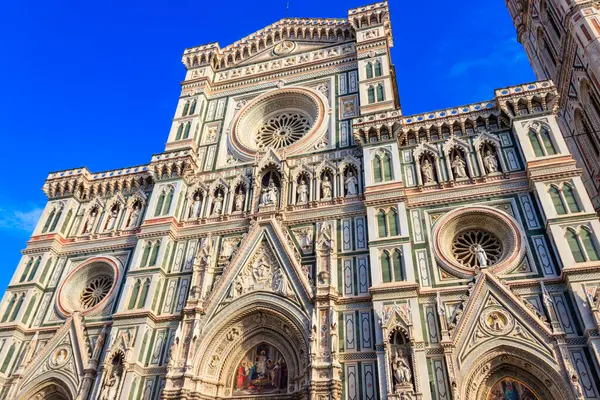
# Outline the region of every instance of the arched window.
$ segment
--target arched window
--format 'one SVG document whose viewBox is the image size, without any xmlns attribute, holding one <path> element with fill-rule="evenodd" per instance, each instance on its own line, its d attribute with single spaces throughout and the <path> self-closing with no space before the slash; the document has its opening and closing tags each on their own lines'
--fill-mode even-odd
<svg viewBox="0 0 600 400">
<path fill-rule="evenodd" d="M 144 307 L 145 305 L 150 284 L 150 279 L 146 279 L 144 283 L 140 294 L 138 303 L 137 304 L 137 308 L 139 309 Z"/>
<path fill-rule="evenodd" d="M 188 115 L 189 107 L 189 102 L 186 102 L 183 109 L 182 116 L 184 116 Z"/>
<path fill-rule="evenodd" d="M 191 115 L 195 114 L 196 104 L 197 106 L 197 102 L 198 101 L 194 100 L 193 101 L 191 104 L 190 110 L 189 111 L 189 115 Z"/>
<path fill-rule="evenodd" d="M 556 153 L 553 143 L 551 139 L 550 134 L 546 129 L 542 129 L 541 136 L 544 145 L 545 151 L 547 155 L 555 155 Z"/>
<path fill-rule="evenodd" d="M 9 316 L 16 301 L 17 295 L 15 295 L 17 294 L 13 295 L 9 301 L 9 302 L 2 318 L 1 322 L 3 323 L 7 321 Z"/>
<path fill-rule="evenodd" d="M 183 139 L 187 139 L 189 136 L 190 131 L 191 127 L 191 123 L 189 122 L 187 122 L 185 126 L 184 134 L 183 135 Z"/>
<path fill-rule="evenodd" d="M 39 280 L 40 283 L 43 284 L 50 270 L 52 263 L 52 258 L 49 258 L 46 263 L 42 272 L 42 274 Z"/>
<path fill-rule="evenodd" d="M 27 324 L 29 319 L 29 317 L 32 311 L 37 299 L 37 297 L 35 294 L 31 299 L 24 314 L 22 321 L 25 324 Z"/>
<path fill-rule="evenodd" d="M 65 229 L 67 228 L 72 217 L 72 209 L 70 209 L 67 214 L 64 222 L 61 229 L 61 233 L 65 234 Z"/>
<path fill-rule="evenodd" d="M 129 302 L 128 307 L 129 310 L 134 309 L 137 301 L 140 290 L 141 283 L 139 279 L 137 280 L 136 280 L 132 290 Z"/>
<path fill-rule="evenodd" d="M 399 233 L 398 220 L 398 216 L 396 210 L 392 209 L 387 215 L 388 219 L 389 232 L 391 236 L 397 236 Z"/>
<path fill-rule="evenodd" d="M 14 354 L 15 350 L 15 344 L 13 343 L 9 349 L 2 365 L 0 369 L 1 374 L 2 373 L 6 373 L 8 369 L 8 367 Z"/>
<path fill-rule="evenodd" d="M 33 263 L 33 258 L 30 258 L 19 281 L 20 283 L 25 281 L 28 275 L 30 270 Z"/>
<path fill-rule="evenodd" d="M 389 181 L 393 179 L 393 175 L 391 159 L 390 155 L 386 153 L 383 157 L 383 163 L 384 181 Z"/>
<path fill-rule="evenodd" d="M 366 65 L 366 75 L 367 79 L 373 78 L 373 66 L 369 61 Z"/>
<path fill-rule="evenodd" d="M 580 237 L 587 256 L 587 261 L 596 261 L 600 259 L 598 251 L 594 242 L 592 232 L 585 228 L 582 228 L 580 232 Z"/>
<path fill-rule="evenodd" d="M 559 189 L 552 185 L 549 191 L 554 207 L 558 215 L 562 215 L 567 214 L 567 210 L 563 201 L 561 197 Z"/>
<path fill-rule="evenodd" d="M 380 238 L 387 237 L 386 216 L 385 212 L 382 210 L 380 210 L 377 216 L 377 220 L 378 232 Z"/>
<path fill-rule="evenodd" d="M 164 190 L 160 195 L 158 199 L 157 204 L 155 211 L 155 217 L 161 215 L 162 209 L 164 203 L 165 197 L 165 195 Z"/>
<path fill-rule="evenodd" d="M 14 308 L 10 316 L 9 321 L 9 322 L 13 322 L 16 318 L 21 308 L 24 301 L 24 295 L 21 295 Z"/>
<path fill-rule="evenodd" d="M 49 215 L 46 221 L 42 230 L 42 233 L 46 233 L 48 230 L 54 218 L 56 210 L 55 212 L 54 208 Z"/>
<path fill-rule="evenodd" d="M 146 344 L 148 339 L 148 332 L 145 332 L 142 342 L 141 346 L 138 360 L 139 362 L 143 362 Z"/>
<path fill-rule="evenodd" d="M 176 140 L 180 140 L 182 136 L 184 127 L 183 123 L 182 125 L 181 123 L 178 127 L 176 136 Z"/>
<path fill-rule="evenodd" d="M 141 261 L 140 266 L 141 267 L 145 267 L 147 264 L 149 256 L 151 250 L 151 246 L 152 246 L 150 242 L 147 242 L 143 252 Z"/>
<path fill-rule="evenodd" d="M 373 174 L 375 183 L 379 183 L 383 181 L 383 175 L 381 165 L 381 160 L 379 156 L 375 156 L 373 159 Z"/>
<path fill-rule="evenodd" d="M 382 279 L 382 281 L 385 283 L 391 282 L 392 280 L 391 264 L 390 255 L 387 251 L 384 251 L 381 256 Z"/>
<path fill-rule="evenodd" d="M 167 195 L 164 207 L 162 211 L 162 215 L 168 214 L 170 212 L 170 208 L 172 203 L 173 195 L 173 190 L 170 190 Z"/>
<path fill-rule="evenodd" d="M 375 90 L 373 86 L 370 86 L 367 91 L 368 97 L 368 103 L 371 104 L 375 102 Z"/>
<path fill-rule="evenodd" d="M 574 213 L 575 212 L 580 212 L 581 210 L 578 203 L 576 198 L 572 187 L 568 185 L 564 185 L 562 191 L 570 212 Z"/>
<path fill-rule="evenodd" d="M 566 233 L 567 242 L 574 258 L 575 262 L 584 262 L 585 258 L 583 250 L 580 244 L 576 233 L 569 228 Z"/>
<path fill-rule="evenodd" d="M 154 244 L 150 258 L 149 265 L 151 266 L 155 266 L 156 264 L 158 254 L 160 246 L 160 241 L 158 241 Z"/>
<path fill-rule="evenodd" d="M 39 267 L 41 261 L 41 257 L 38 257 L 35 262 L 27 280 L 29 281 L 33 280 L 33 279 L 35 276 Z"/>
<path fill-rule="evenodd" d="M 55 230 L 57 225 L 61 217 L 63 209 L 61 207 L 58 211 L 58 212 L 54 218 L 54 219 L 50 228 L 50 232 L 56 231 Z"/>
<path fill-rule="evenodd" d="M 381 63 L 378 61 L 375 62 L 374 71 L 375 77 L 378 77 L 382 75 L 382 70 Z"/>
<path fill-rule="evenodd" d="M 382 84 L 378 84 L 380 85 L 377 85 L 377 101 L 379 102 L 384 100 L 384 89 Z"/>
<path fill-rule="evenodd" d="M 402 258 L 401 253 L 399 250 L 395 250 L 393 254 L 393 259 L 392 261 L 393 263 L 394 281 L 400 281 L 404 280 L 403 272 L 402 267 Z"/>
<path fill-rule="evenodd" d="M 545 155 L 540 141 L 537 134 L 532 129 L 528 134 L 530 142 L 536 157 L 542 157 Z"/>
</svg>

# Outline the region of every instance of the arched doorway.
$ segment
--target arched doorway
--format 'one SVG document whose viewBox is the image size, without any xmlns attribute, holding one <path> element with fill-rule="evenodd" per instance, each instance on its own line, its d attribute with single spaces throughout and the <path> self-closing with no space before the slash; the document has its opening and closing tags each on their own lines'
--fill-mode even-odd
<svg viewBox="0 0 600 400">
<path fill-rule="evenodd" d="M 73 398 L 68 388 L 61 382 L 55 379 L 50 379 L 34 386 L 24 394 L 17 397 L 20 400 L 28 400 L 32 399 L 39 400 L 72 400 Z"/>
<path fill-rule="evenodd" d="M 494 383 L 488 395 L 487 400 L 502 400 L 506 399 L 535 400 L 541 400 L 541 399 L 536 392 L 520 380 L 510 377 L 505 377 Z"/>
</svg>

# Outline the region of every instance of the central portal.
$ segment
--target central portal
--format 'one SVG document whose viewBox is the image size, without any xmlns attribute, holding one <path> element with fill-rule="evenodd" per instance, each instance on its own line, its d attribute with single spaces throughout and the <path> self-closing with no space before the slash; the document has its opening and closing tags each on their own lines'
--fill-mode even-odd
<svg viewBox="0 0 600 400">
<path fill-rule="evenodd" d="M 491 389 L 487 400 L 541 400 L 539 396 L 531 389 L 526 385 L 520 381 L 509 377 L 502 379 L 493 385 L 492 389 Z"/>
<path fill-rule="evenodd" d="M 236 369 L 236 373 L 233 390 L 233 396 L 262 395 L 278 394 L 287 392 L 288 371 L 287 364 L 283 356 L 277 348 L 267 343 L 262 343 L 249 350 L 242 359 Z"/>
</svg>

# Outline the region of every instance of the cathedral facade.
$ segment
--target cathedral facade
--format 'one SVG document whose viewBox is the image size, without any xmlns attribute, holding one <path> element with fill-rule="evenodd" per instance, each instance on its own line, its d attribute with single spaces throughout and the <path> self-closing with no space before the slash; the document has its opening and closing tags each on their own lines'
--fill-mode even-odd
<svg viewBox="0 0 600 400">
<path fill-rule="evenodd" d="M 390 52 L 393 41 L 387 2 L 349 10 L 347 19 L 283 19 L 222 49 L 216 42 L 183 51 L 186 74 L 164 152 L 152 156 L 148 164 L 97 173 L 81 168 L 50 173 L 43 187 L 49 200 L 0 304 L 0 399 L 107 400 L 199 399 L 414 400 L 563 400 L 600 399 L 600 223 L 568 141 L 560 92 L 551 79 L 496 90 L 491 100 L 412 116 L 402 115 Z"/>
</svg>

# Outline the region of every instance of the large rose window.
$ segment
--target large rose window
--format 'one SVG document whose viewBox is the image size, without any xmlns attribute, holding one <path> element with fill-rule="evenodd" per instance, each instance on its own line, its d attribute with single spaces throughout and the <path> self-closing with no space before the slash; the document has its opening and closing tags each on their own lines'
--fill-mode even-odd
<svg viewBox="0 0 600 400">
<path fill-rule="evenodd" d="M 113 296 L 118 276 L 118 269 L 112 260 L 104 258 L 97 258 L 92 260 L 85 262 L 73 270 L 66 278 L 61 285 L 57 296 L 58 308 L 63 315 L 69 315 L 76 311 L 80 312 L 84 315 L 99 312 L 104 309 L 110 304 L 109 299 Z"/>
<path fill-rule="evenodd" d="M 524 236 L 518 223 L 508 214 L 495 208 L 484 206 L 461 207 L 449 212 L 437 220 L 432 231 L 432 242 L 434 254 L 439 265 L 453 275 L 463 278 L 470 277 L 480 269 L 489 268 L 495 272 L 506 271 L 511 271 L 519 265 L 525 253 L 525 247 Z"/>
<path fill-rule="evenodd" d="M 257 97 L 241 110 L 232 123 L 230 138 L 230 149 L 237 159 L 250 159 L 271 149 L 284 149 L 288 154 L 313 151 L 316 145 L 323 141 L 328 128 L 329 114 L 327 107 L 327 99 L 321 93 L 306 88 L 294 87 L 273 90 Z"/>
</svg>

